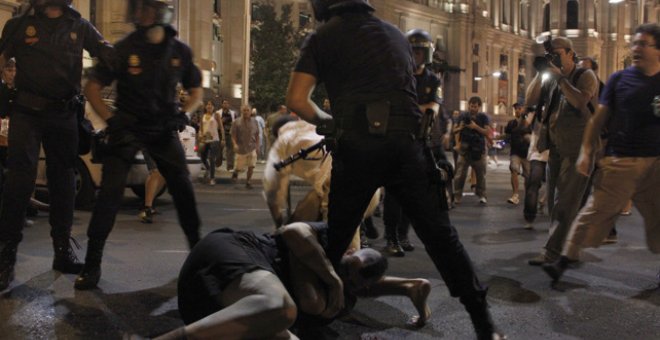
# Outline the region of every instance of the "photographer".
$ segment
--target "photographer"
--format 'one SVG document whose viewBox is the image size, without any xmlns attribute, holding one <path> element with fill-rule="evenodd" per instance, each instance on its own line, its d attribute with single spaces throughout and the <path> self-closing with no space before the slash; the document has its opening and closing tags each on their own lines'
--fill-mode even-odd
<svg viewBox="0 0 660 340">
<path fill-rule="evenodd" d="M 525 112 L 525 107 L 518 103 L 513 103 L 515 119 L 510 120 L 507 124 L 505 131 L 507 138 L 510 142 L 510 163 L 509 167 L 511 174 L 512 195 L 506 202 L 516 205 L 520 202 L 518 193 L 519 185 L 519 176 L 521 175 L 527 180 L 530 172 L 530 163 L 527 158 L 531 133 L 530 125 Z"/>
<path fill-rule="evenodd" d="M 136 29 L 116 44 L 117 64 L 112 67 L 100 63 L 92 71 L 84 91 L 94 109 L 107 123 L 108 146 L 102 156 L 103 172 L 100 192 L 90 220 L 87 234 L 89 238 L 84 268 L 75 282 L 74 288 L 82 290 L 95 288 L 100 279 L 102 256 L 105 242 L 113 227 L 120 206 L 128 172 L 138 150 L 145 149 L 156 163 L 157 167 L 165 179 L 173 199 L 181 226 L 191 249 L 199 240 L 200 220 L 183 148 L 177 134 L 185 128 L 188 122 L 187 116 L 198 107 L 202 95 L 200 70 L 194 65 L 190 48 L 175 38 L 177 33 L 170 24 L 173 16 L 172 9 L 165 1 L 149 0 L 131 0 L 129 4 L 129 18 L 133 19 Z M 102 100 L 101 89 L 116 80 L 117 90 L 116 111 L 112 113 Z M 179 82 L 190 93 L 180 112 L 177 86 Z"/>
<path fill-rule="evenodd" d="M 490 121 L 488 116 L 484 113 L 479 111 L 482 105 L 481 97 L 475 96 L 469 99 L 468 105 L 469 111 L 460 115 L 458 125 L 454 130 L 460 132 L 460 146 L 458 159 L 456 167 L 456 177 L 454 181 L 454 204 L 460 204 L 468 168 L 472 167 L 476 174 L 477 179 L 476 194 L 479 198 L 480 204 L 487 204 L 486 193 L 486 184 L 485 180 L 487 164 L 486 149 L 486 138 L 491 134 Z"/>
<path fill-rule="evenodd" d="M 82 109 L 79 99 L 82 70 L 83 49 L 88 51 L 92 57 L 104 57 L 110 46 L 95 28 L 70 6 L 72 0 L 31 0 L 30 4 L 35 11 L 8 21 L 3 29 L 2 40 L 6 47 L 0 58 L 0 69 L 10 58 L 15 58 L 17 72 L 15 82 L 18 90 L 11 111 L 11 127 L 8 133 L 8 170 L 0 215 L 0 290 L 6 289 L 13 278 L 18 245 L 21 241 L 26 212 L 34 187 L 41 144 L 46 157 L 48 186 L 51 208 L 49 219 L 54 250 L 53 270 L 76 275 L 82 267 L 70 245 L 71 228 L 73 221 L 75 186 L 74 170 L 78 154 L 78 111 Z"/>
<path fill-rule="evenodd" d="M 555 180 L 557 184 L 557 199 L 551 215 L 553 223 L 552 233 L 545 246 L 545 251 L 538 256 L 528 261 L 530 265 L 537 265 L 556 260 L 560 255 L 572 221 L 575 217 L 580 206 L 580 202 L 588 184 L 588 178 L 577 173 L 575 166 L 586 125 L 592 115 L 589 102 L 593 108 L 597 101 L 598 81 L 592 70 L 576 67 L 577 55 L 570 40 L 563 37 L 557 37 L 545 44 L 547 62 L 534 61 L 538 72 L 527 89 L 526 102 L 528 106 L 534 106 L 542 100 L 544 107 L 541 119 L 542 125 L 537 144 L 539 151 L 550 150 L 548 163 L 549 169 L 549 188 Z M 547 79 L 542 81 L 543 74 L 547 74 Z M 551 196 L 549 191 L 548 201 Z M 545 96 L 541 96 L 542 90 Z"/>
</svg>

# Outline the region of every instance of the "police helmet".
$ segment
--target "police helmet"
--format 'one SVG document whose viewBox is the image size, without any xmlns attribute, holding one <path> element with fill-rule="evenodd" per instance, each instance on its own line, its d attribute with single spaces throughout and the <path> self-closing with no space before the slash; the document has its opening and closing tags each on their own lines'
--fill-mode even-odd
<svg viewBox="0 0 660 340">
<path fill-rule="evenodd" d="M 44 8 L 48 6 L 59 6 L 66 7 L 71 5 L 72 4 L 72 0 L 30 0 L 30 4 L 35 8 L 40 9 Z"/>
<path fill-rule="evenodd" d="M 412 29 L 406 33 L 406 37 L 410 43 L 413 49 L 422 49 L 424 53 L 424 64 L 428 64 L 432 63 L 434 48 L 431 38 L 428 32 L 421 29 Z"/>
<path fill-rule="evenodd" d="M 136 16 L 138 9 L 145 7 L 152 7 L 156 9 L 156 14 L 155 25 L 167 25 L 171 24 L 174 16 L 174 11 L 173 7 L 169 1 L 165 0 L 129 0 L 129 3 L 127 17 L 130 22 L 136 23 L 139 20 Z"/>
<path fill-rule="evenodd" d="M 332 16 L 333 12 L 335 12 L 342 9 L 353 8 L 364 10 L 371 12 L 375 10 L 370 4 L 368 0 L 310 0 L 314 12 L 314 16 L 316 20 L 321 21 L 327 21 Z"/>
</svg>

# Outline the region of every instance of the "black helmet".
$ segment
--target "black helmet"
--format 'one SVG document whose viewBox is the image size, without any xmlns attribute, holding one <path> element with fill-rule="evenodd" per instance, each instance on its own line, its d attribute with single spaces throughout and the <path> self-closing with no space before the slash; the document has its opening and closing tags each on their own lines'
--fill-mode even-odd
<svg viewBox="0 0 660 340">
<path fill-rule="evenodd" d="M 313 8 L 315 19 L 319 21 L 326 21 L 332 16 L 333 12 L 343 9 L 353 7 L 359 9 L 366 10 L 370 12 L 376 10 L 370 5 L 368 0 L 310 0 Z"/>
<path fill-rule="evenodd" d="M 137 19 L 135 15 L 138 9 L 149 6 L 150 7 L 154 7 L 156 10 L 156 25 L 168 25 L 172 22 L 174 15 L 174 11 L 173 7 L 170 3 L 170 1 L 164 0 L 129 0 L 129 3 L 127 17 L 130 22 L 136 23 Z"/>
<path fill-rule="evenodd" d="M 46 7 L 47 6 L 59 6 L 66 7 L 71 5 L 72 4 L 72 0 L 30 0 L 30 4 L 36 9 L 41 9 Z"/>
<path fill-rule="evenodd" d="M 428 64 L 432 63 L 434 48 L 431 37 L 430 37 L 429 33 L 421 29 L 412 29 L 406 33 L 406 37 L 410 43 L 413 49 L 424 49 L 424 64 Z"/>
</svg>

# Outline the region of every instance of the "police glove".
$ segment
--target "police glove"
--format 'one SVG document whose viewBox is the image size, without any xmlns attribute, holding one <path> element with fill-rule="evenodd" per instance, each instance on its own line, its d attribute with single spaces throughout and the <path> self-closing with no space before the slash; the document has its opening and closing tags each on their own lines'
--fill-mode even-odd
<svg viewBox="0 0 660 340">
<path fill-rule="evenodd" d="M 316 126 L 316 130 L 317 134 L 324 136 L 333 136 L 335 133 L 335 123 L 332 116 L 324 112 L 317 115 L 314 123 Z"/>
<path fill-rule="evenodd" d="M 189 124 L 189 120 L 188 115 L 184 112 L 179 112 L 179 113 L 172 117 L 167 123 L 167 129 L 173 131 L 183 132 Z"/>
<path fill-rule="evenodd" d="M 440 173 L 442 181 L 447 182 L 449 182 L 453 180 L 454 176 L 454 168 L 452 164 L 447 160 L 439 160 L 436 164 Z"/>
<path fill-rule="evenodd" d="M 135 122 L 135 118 L 125 115 L 120 115 L 116 114 L 106 120 L 107 127 L 105 131 L 109 145 L 122 145 L 131 143 L 135 140 L 135 136 L 130 132 L 130 128 L 134 126 Z"/>
</svg>

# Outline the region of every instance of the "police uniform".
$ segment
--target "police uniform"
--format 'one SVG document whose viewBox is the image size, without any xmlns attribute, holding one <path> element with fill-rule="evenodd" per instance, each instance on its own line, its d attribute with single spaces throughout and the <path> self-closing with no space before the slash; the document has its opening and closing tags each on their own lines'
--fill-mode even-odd
<svg viewBox="0 0 660 340">
<path fill-rule="evenodd" d="M 141 27 L 116 44 L 116 63 L 113 68 L 106 64 L 98 64 L 90 74 L 90 79 L 106 86 L 116 80 L 117 95 L 115 115 L 109 120 L 109 129 L 120 121 L 122 129 L 113 129 L 109 134 L 108 149 L 102 158 L 103 172 L 101 189 L 89 225 L 87 234 L 90 240 L 85 268 L 97 262 L 100 266 L 100 254 L 94 258 L 94 248 L 99 254 L 114 224 L 116 215 L 120 207 L 128 173 L 138 149 L 145 149 L 150 154 L 167 183 L 175 205 L 181 226 L 191 247 L 199 240 L 200 219 L 196 206 L 195 198 L 183 148 L 177 136 L 178 121 L 180 117 L 176 87 L 179 82 L 186 89 L 199 87 L 201 82 L 200 70 L 194 65 L 190 48 L 175 38 L 176 30 L 166 25 L 166 39 L 160 44 L 149 44 L 145 35 L 147 30 Z M 76 289 L 88 289 L 84 285 L 76 280 Z"/>
<path fill-rule="evenodd" d="M 468 255 L 458 239 L 457 232 L 449 221 L 447 201 L 440 195 L 442 186 L 432 173 L 425 142 L 414 137 L 419 130 L 420 112 L 417 104 L 413 71 L 415 66 L 410 45 L 398 28 L 381 20 L 364 10 L 353 11 L 346 9 L 328 17 L 327 21 L 306 39 L 294 72 L 310 74 L 320 83 L 325 83 L 337 128 L 337 148 L 333 152 L 332 177 L 329 199 L 329 245 L 326 253 L 333 263 L 338 263 L 350 242 L 370 199 L 378 187 L 385 186 L 387 193 L 395 197 L 411 221 L 416 232 L 446 283 L 452 296 L 459 296 L 470 314 L 479 335 L 490 338 L 493 328 L 485 300 L 485 292 L 476 276 Z M 377 127 L 384 125 L 367 119 L 367 112 L 390 109 L 384 135 Z M 357 2 L 329 1 L 336 9 L 345 4 L 350 5 Z"/>
<path fill-rule="evenodd" d="M 406 241 L 410 223 L 409 218 L 401 213 L 401 208 L 392 195 L 386 195 L 384 201 L 384 214 L 383 219 L 385 226 L 386 239 L 393 240 Z M 438 89 L 441 85 L 441 81 L 435 74 L 425 67 L 421 74 L 415 74 L 417 102 L 420 105 L 431 103 L 440 103 L 440 99 L 438 95 Z M 438 141 L 446 131 L 442 130 L 443 122 L 446 130 L 446 121 L 441 119 L 438 119 L 432 124 L 429 142 L 430 147 L 436 160 L 442 159 L 447 160 Z M 413 250 L 409 244 L 402 243 L 407 250 Z M 438 112 L 438 118 L 442 116 L 442 112 Z"/>
<path fill-rule="evenodd" d="M 15 57 L 17 69 L 15 81 L 18 92 L 11 115 L 11 128 L 9 132 L 9 159 L 7 181 L 4 191 L 0 216 L 0 242 L 15 246 L 21 241 L 26 209 L 33 192 L 41 144 L 46 155 L 48 186 L 51 199 L 49 219 L 57 257 L 65 252 L 72 261 L 69 240 L 73 217 L 75 190 L 74 171 L 77 160 L 78 130 L 76 110 L 79 103 L 76 98 L 80 91 L 83 49 L 88 51 L 92 57 L 104 55 L 109 46 L 98 31 L 76 11 L 67 6 L 63 6 L 63 15 L 51 19 L 42 14 L 30 15 L 22 22 L 20 18 L 10 19 L 4 27 L 2 38 L 8 43 L 3 55 L 6 61 Z M 13 270 L 15 248 L 7 253 Z"/>
</svg>

